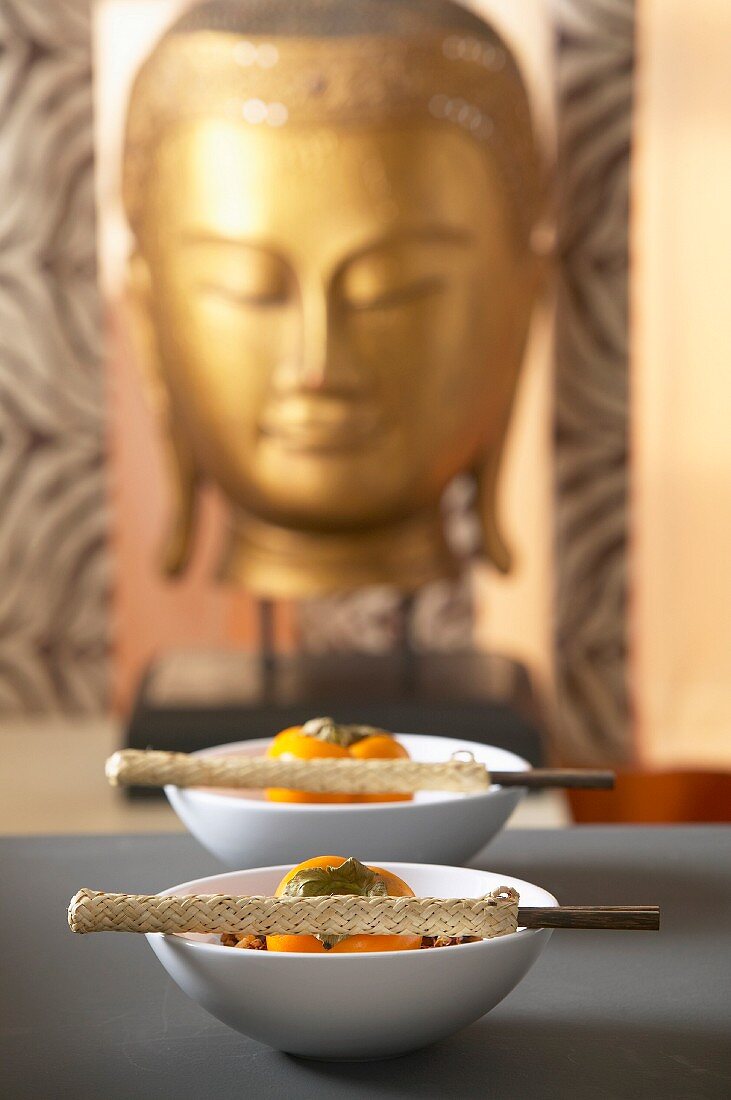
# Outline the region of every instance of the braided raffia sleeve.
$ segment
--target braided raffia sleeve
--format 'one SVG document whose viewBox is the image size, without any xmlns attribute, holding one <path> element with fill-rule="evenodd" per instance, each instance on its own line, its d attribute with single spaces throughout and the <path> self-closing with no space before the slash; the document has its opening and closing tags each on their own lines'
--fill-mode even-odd
<svg viewBox="0 0 731 1100">
<path fill-rule="evenodd" d="M 301 898 L 287 897 L 208 895 L 171 896 L 112 894 L 83 889 L 72 899 L 68 913 L 69 924 L 73 932 L 120 931 L 146 933 L 216 933 L 345 935 L 362 934 L 419 934 L 427 936 L 476 936 L 491 939 L 517 930 L 519 894 L 513 888 L 505 886 L 482 898 L 462 898 L 366 897 L 350 895 Z"/>
<path fill-rule="evenodd" d="M 420 790 L 452 791 L 466 793 L 487 789 L 491 781 L 484 765 L 473 760 L 450 760 L 438 763 L 427 763 L 403 759 L 385 760 L 331 759 L 295 760 L 272 759 L 265 757 L 198 757 L 180 753 L 121 749 L 107 760 L 105 771 L 109 782 L 114 785 L 162 786 L 170 784 L 180 787 L 198 786 L 258 789 L 276 787 L 314 792 L 367 793 L 403 792 L 408 793 Z"/>
</svg>

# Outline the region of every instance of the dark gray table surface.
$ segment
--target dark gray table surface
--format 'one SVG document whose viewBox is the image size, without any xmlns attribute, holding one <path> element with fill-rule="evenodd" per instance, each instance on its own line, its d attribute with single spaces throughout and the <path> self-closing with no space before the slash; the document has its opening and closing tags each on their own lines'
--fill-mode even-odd
<svg viewBox="0 0 731 1100">
<path fill-rule="evenodd" d="M 387 1062 L 354 1064 L 307 1062 L 270 1050 L 226 1028 L 185 997 L 161 969 L 143 938 L 123 935 L 75 937 L 66 928 L 65 911 L 70 895 L 80 886 L 145 893 L 212 872 L 212 861 L 191 838 L 177 836 L 18 838 L 0 840 L 1 1015 L 0 1092 L 4 1097 L 145 1098 L 340 1098 L 344 1097 L 657 1098 L 731 1098 L 731 827 L 628 828 L 581 828 L 557 831 L 514 831 L 503 834 L 474 863 L 541 884 L 569 904 L 660 904 L 664 910 L 661 933 L 555 932 L 547 950 L 520 986 L 491 1013 L 455 1037 L 423 1051 Z"/>
</svg>

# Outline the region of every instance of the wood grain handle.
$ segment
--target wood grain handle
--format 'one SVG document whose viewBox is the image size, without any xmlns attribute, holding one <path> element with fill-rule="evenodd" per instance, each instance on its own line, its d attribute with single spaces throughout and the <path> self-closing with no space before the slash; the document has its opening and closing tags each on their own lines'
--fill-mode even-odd
<svg viewBox="0 0 731 1100">
<path fill-rule="evenodd" d="M 492 782 L 504 786 L 521 786 L 531 789 L 564 788 L 613 789 L 615 781 L 615 773 L 609 770 L 573 769 L 547 769 L 535 769 L 525 772 L 494 771 L 490 773 Z"/>
<path fill-rule="evenodd" d="M 519 912 L 519 922 L 522 927 L 531 928 L 555 928 L 621 930 L 659 930 L 660 910 L 658 906 L 615 906 L 611 907 L 591 906 L 575 907 L 520 907 Z"/>
</svg>

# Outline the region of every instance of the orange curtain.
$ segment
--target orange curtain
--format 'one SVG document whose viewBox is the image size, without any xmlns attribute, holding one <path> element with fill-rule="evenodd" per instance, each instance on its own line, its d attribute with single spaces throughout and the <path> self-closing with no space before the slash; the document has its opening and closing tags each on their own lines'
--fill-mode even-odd
<svg viewBox="0 0 731 1100">
<path fill-rule="evenodd" d="M 731 4 L 725 0 L 647 0 L 639 5 L 639 64 L 634 165 L 633 420 L 633 683 L 640 754 L 649 765 L 731 766 L 731 305 Z"/>
</svg>

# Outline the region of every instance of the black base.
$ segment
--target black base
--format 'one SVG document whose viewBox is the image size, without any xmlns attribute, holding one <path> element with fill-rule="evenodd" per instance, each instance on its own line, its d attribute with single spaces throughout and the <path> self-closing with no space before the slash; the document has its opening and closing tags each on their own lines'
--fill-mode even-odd
<svg viewBox="0 0 731 1100">
<path fill-rule="evenodd" d="M 280 730 L 315 716 L 329 715 L 341 721 L 369 724 L 390 730 L 448 736 L 495 745 L 517 753 L 538 767 L 544 760 L 539 710 L 526 668 L 518 663 L 496 655 L 468 651 L 448 654 L 415 654 L 410 652 L 388 655 L 339 654 L 286 656 L 268 664 L 248 654 L 172 654 L 153 663 L 142 682 L 125 737 L 125 746 L 188 752 L 226 742 L 273 736 Z"/>
</svg>

